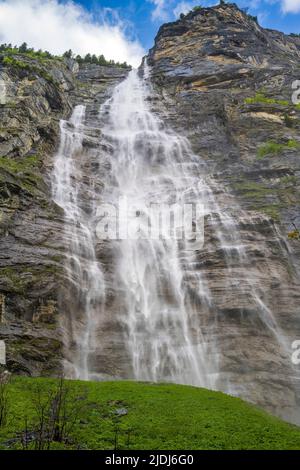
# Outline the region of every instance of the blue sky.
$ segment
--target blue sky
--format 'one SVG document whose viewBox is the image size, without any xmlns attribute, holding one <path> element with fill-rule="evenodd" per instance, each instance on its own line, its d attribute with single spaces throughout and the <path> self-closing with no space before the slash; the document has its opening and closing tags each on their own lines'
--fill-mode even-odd
<svg viewBox="0 0 300 470">
<path fill-rule="evenodd" d="M 155 36 L 161 24 L 168 21 L 174 21 L 181 12 L 186 13 L 196 5 L 209 6 L 216 4 L 217 0 L 94 0 L 0 0 L 0 42 L 12 43 L 18 45 L 25 41 L 32 47 L 49 51 L 56 54 L 60 54 L 71 48 L 74 53 L 84 55 L 89 52 L 99 55 L 104 54 L 106 58 L 129 63 L 135 66 L 139 65 L 142 57 L 153 44 Z M 241 7 L 249 7 L 249 13 L 258 16 L 260 24 L 265 27 L 277 29 L 288 33 L 293 32 L 300 33 L 300 0 L 237 0 L 237 4 Z"/>
<path fill-rule="evenodd" d="M 102 8 L 112 9 L 118 12 L 121 19 L 128 21 L 139 40 L 146 49 L 152 47 L 154 38 L 160 25 L 166 21 L 174 21 L 182 4 L 182 10 L 186 11 L 196 5 L 209 6 L 218 3 L 218 1 L 196 0 L 120 0 L 78 0 L 84 7 L 94 12 Z M 300 34 L 300 0 L 289 0 L 285 1 L 267 0 L 241 0 L 236 2 L 241 8 L 248 7 L 250 13 L 259 17 L 260 23 L 263 27 L 277 29 L 287 33 L 295 32 Z"/>
</svg>

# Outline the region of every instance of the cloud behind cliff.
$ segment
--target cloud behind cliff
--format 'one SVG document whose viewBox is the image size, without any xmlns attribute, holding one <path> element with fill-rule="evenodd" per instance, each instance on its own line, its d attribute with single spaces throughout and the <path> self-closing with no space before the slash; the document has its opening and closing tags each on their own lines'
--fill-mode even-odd
<svg viewBox="0 0 300 470">
<path fill-rule="evenodd" d="M 57 0 L 0 0 L 0 41 L 19 45 L 24 42 L 37 49 L 48 50 L 53 53 L 60 54 L 66 50 L 71 49 L 76 53 L 83 55 L 87 53 L 104 54 L 106 58 L 122 62 L 126 61 L 134 66 L 138 66 L 144 53 L 143 49 L 139 42 L 129 37 L 124 24 L 116 15 L 110 13 L 108 21 L 105 11 L 100 12 L 97 21 L 94 16 L 82 7 L 71 1 L 62 3 Z"/>
</svg>

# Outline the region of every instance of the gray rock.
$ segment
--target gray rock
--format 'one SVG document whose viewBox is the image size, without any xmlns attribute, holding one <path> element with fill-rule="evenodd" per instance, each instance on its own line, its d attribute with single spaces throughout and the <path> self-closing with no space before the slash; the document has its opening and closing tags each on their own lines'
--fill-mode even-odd
<svg viewBox="0 0 300 470">
<path fill-rule="evenodd" d="M 66 282 L 64 268 L 65 254 L 65 243 L 62 237 L 63 229 L 63 213 L 52 201 L 49 178 L 59 138 L 59 119 L 68 118 L 75 104 L 84 102 L 89 110 L 88 116 L 91 120 L 112 87 L 126 76 L 127 71 L 116 67 L 102 67 L 95 65 L 78 65 L 75 61 L 51 59 L 43 60 L 33 59 L 23 54 L 16 54 L 12 58 L 25 66 L 0 64 L 1 78 L 6 84 L 6 102 L 0 105 L 0 312 L 0 338 L 5 340 L 7 352 L 7 367 L 15 373 L 33 375 L 60 375 L 62 364 L 62 333 L 59 320 L 64 314 L 60 300 L 62 287 Z M 99 136 L 91 132 L 85 145 L 93 145 Z M 4 56 L 0 54 L 1 63 Z"/>
<path fill-rule="evenodd" d="M 300 146 L 289 147 L 288 141 L 299 142 L 300 109 L 291 102 L 293 80 L 299 79 L 300 51 L 300 39 L 275 31 L 265 30 L 233 4 L 226 4 L 189 13 L 183 19 L 162 26 L 155 40 L 155 45 L 148 56 L 156 99 L 152 100 L 152 107 L 171 127 L 189 138 L 195 154 L 206 161 L 207 171 L 215 182 L 214 191 L 219 194 L 222 207 L 229 208 L 240 230 L 241 242 L 246 248 L 248 258 L 247 273 L 254 281 L 254 285 L 287 337 L 287 344 L 300 337 L 299 287 L 300 241 L 289 241 L 288 234 L 295 223 L 299 227 L 299 160 Z M 220 354 L 220 374 L 219 389 L 226 389 L 226 384 L 233 384 L 231 392 L 252 401 L 281 416 L 299 422 L 300 418 L 295 411 L 299 403 L 299 385 L 293 381 L 300 371 L 293 370 L 290 358 L 281 351 L 275 338 L 266 333 L 242 280 L 243 274 L 233 258 L 229 284 L 224 253 L 216 248 L 213 225 L 206 221 L 206 238 L 204 250 L 199 254 L 198 265 L 208 283 L 212 298 L 215 323 L 213 327 Z M 276 142 L 278 151 L 262 152 L 270 142 Z M 188 286 L 193 289 L 193 275 L 186 279 Z M 203 305 L 199 311 L 203 317 Z M 201 299 L 195 299 L 201 306 Z"/>
</svg>

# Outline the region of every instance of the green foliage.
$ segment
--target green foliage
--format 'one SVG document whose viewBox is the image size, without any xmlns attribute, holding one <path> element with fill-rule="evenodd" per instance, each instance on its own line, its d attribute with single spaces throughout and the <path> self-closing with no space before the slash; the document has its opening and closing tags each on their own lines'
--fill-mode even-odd
<svg viewBox="0 0 300 470">
<path fill-rule="evenodd" d="M 244 193 L 251 193 L 255 195 L 256 196 L 264 196 L 268 194 L 271 190 L 268 188 L 257 182 L 251 181 L 243 181 L 238 183 L 234 184 L 234 189 L 238 191 L 242 191 Z"/>
<path fill-rule="evenodd" d="M 103 54 L 97 57 L 95 54 L 91 55 L 92 54 L 86 54 L 83 58 L 79 55 L 76 56 L 75 59 L 79 64 L 86 64 L 84 63 L 99 65 L 103 66 L 107 66 L 123 68 L 127 69 L 131 68 L 126 62 L 122 63 L 118 62 L 113 61 L 115 60 L 106 60 Z M 68 53 L 70 52 L 72 51 L 68 51 Z"/>
<path fill-rule="evenodd" d="M 258 18 L 259 17 L 255 16 L 249 14 L 247 15 L 249 19 L 250 19 L 256 23 L 258 24 Z"/>
<path fill-rule="evenodd" d="M 268 98 L 262 93 L 256 93 L 256 96 L 247 98 L 244 100 L 245 104 L 255 104 L 259 103 L 272 104 L 276 104 L 284 106 L 288 106 L 290 104 L 289 101 L 285 100 L 277 100 L 273 98 Z"/>
<path fill-rule="evenodd" d="M 54 442 L 50 449 L 100 449 L 139 450 L 190 449 L 300 449 L 300 429 L 288 424 L 241 400 L 221 393 L 198 388 L 179 385 L 126 382 L 88 382 L 70 381 L 71 395 L 75 400 L 82 396 L 85 407 L 84 419 L 76 420 L 67 442 Z M 43 379 L 16 377 L 11 381 L 9 388 L 10 410 L 6 426 L 0 429 L 0 449 L 14 448 L 19 441 L 18 436 L 25 430 L 25 418 L 27 418 L 27 427 L 30 432 L 35 421 L 36 409 L 34 398 L 37 384 L 45 394 L 58 382 L 54 379 Z M 120 408 L 127 411 L 123 416 L 117 415 Z"/>
<path fill-rule="evenodd" d="M 192 10 L 194 12 L 200 11 L 202 8 L 202 6 L 200 5 L 196 6 L 194 6 Z"/>
<path fill-rule="evenodd" d="M 29 63 L 22 61 L 10 56 L 6 56 L 2 59 L 2 63 L 7 66 L 17 69 L 23 70 L 33 74 L 37 74 L 43 78 L 47 81 L 53 84 L 57 84 L 53 78 L 45 69 Z"/>
<path fill-rule="evenodd" d="M 0 54 L 4 53 L 6 57 L 18 54 L 34 59 L 37 59 L 41 61 L 49 59 L 56 59 L 60 60 L 64 58 L 69 59 L 74 59 L 80 63 L 93 63 L 98 65 L 107 66 L 113 66 L 127 69 L 131 68 L 126 62 L 122 63 L 111 60 L 106 60 L 102 54 L 98 57 L 95 55 L 87 54 L 83 57 L 79 55 L 75 57 L 72 50 L 68 50 L 61 56 L 55 56 L 51 54 L 47 51 L 40 50 L 36 51 L 32 48 L 29 48 L 27 44 L 23 43 L 20 47 L 14 46 L 11 44 L 4 44 L 0 45 Z M 16 58 L 16 62 L 20 62 Z"/>
<path fill-rule="evenodd" d="M 73 57 L 73 53 L 71 49 L 67 51 L 63 54 L 64 59 L 65 58 L 71 59 Z"/>
<path fill-rule="evenodd" d="M 291 118 L 288 114 L 285 114 L 284 117 L 284 122 L 286 126 L 286 127 L 291 128 L 293 127 L 295 123 L 295 119 Z"/>
<path fill-rule="evenodd" d="M 0 364 L 0 428 L 5 426 L 7 422 L 7 418 L 9 411 L 9 405 L 8 386 L 9 381 L 7 376 L 3 371 L 2 373 L 2 368 Z"/>
<path fill-rule="evenodd" d="M 272 155 L 277 155 L 288 149 L 296 149 L 300 148 L 300 144 L 298 141 L 294 140 L 290 140 L 286 143 L 278 143 L 274 141 L 271 141 L 267 142 L 259 147 L 257 154 L 257 158 L 260 159 L 264 158 L 265 156 Z"/>
<path fill-rule="evenodd" d="M 23 190 L 29 193 L 40 197 L 43 193 L 44 189 L 44 184 L 43 179 L 39 170 L 40 160 L 38 155 L 32 155 L 19 158 L 0 157 L 0 183 L 2 179 L 6 180 L 6 176 L 1 175 L 1 169 L 11 174 L 15 179 L 15 183 Z"/>
<path fill-rule="evenodd" d="M 38 166 L 39 160 L 37 155 L 31 155 L 26 157 L 15 159 L 8 157 L 0 157 L 0 167 L 6 170 L 15 174 L 21 173 L 25 173 L 29 171 L 31 172 L 32 170 Z"/>
<path fill-rule="evenodd" d="M 18 54 L 26 55 L 27 56 L 31 58 L 40 59 L 50 59 L 56 57 L 51 54 L 47 51 L 42 51 L 41 49 L 37 51 L 36 52 L 33 48 L 29 48 L 26 43 L 23 43 L 20 47 L 14 46 L 5 43 L 0 45 L 0 53 L 2 52 L 9 55 Z"/>
<path fill-rule="evenodd" d="M 237 178 L 233 178 L 231 184 L 233 190 L 239 194 L 239 196 L 243 198 L 249 209 L 258 211 L 263 213 L 270 217 L 276 221 L 280 221 L 280 215 L 283 210 L 297 205 L 299 200 L 298 179 L 296 176 L 291 174 L 281 177 L 280 176 L 274 180 L 259 179 L 254 181 L 250 179 L 247 175 L 241 176 Z"/>
<path fill-rule="evenodd" d="M 275 221 L 279 222 L 280 218 L 280 205 L 276 204 L 271 204 L 267 205 L 265 204 L 259 207 L 259 211 L 263 213 Z"/>
</svg>

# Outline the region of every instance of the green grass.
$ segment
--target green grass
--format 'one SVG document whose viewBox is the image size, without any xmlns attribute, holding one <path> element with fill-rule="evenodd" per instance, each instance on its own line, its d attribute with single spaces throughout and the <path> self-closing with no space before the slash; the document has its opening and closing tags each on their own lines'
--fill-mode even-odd
<svg viewBox="0 0 300 470">
<path fill-rule="evenodd" d="M 262 92 L 258 92 L 252 97 L 248 97 L 244 99 L 244 103 L 247 104 L 268 104 L 273 105 L 288 106 L 293 104 L 290 101 L 286 100 L 271 98 L 266 97 L 264 93 Z M 293 105 L 296 110 L 300 110 L 300 104 Z"/>
<path fill-rule="evenodd" d="M 45 69 L 29 63 L 22 61 L 10 56 L 5 56 L 2 61 L 3 64 L 9 67 L 26 71 L 30 74 L 31 73 L 36 74 L 40 76 L 45 80 L 50 83 L 54 85 L 58 85 L 54 79 Z"/>
<path fill-rule="evenodd" d="M 155 384 L 128 382 L 104 382 L 100 383 L 75 381 L 70 384 L 74 399 L 79 396 L 84 396 L 87 403 L 85 415 L 77 423 L 74 432 L 74 438 L 81 449 L 114 449 L 115 431 L 118 427 L 118 449 L 145 449 L 149 450 L 186 449 L 300 449 L 300 428 L 288 424 L 241 400 L 220 393 L 192 387 L 166 384 Z M 32 399 L 35 385 L 39 383 L 45 393 L 54 386 L 55 379 L 38 379 L 15 377 L 9 387 L 10 413 L 6 427 L 0 429 L 0 447 L 5 448 L 5 443 L 23 429 L 26 415 L 29 423 L 34 419 L 34 411 Z M 120 417 L 116 416 L 116 409 L 125 408 L 128 414 Z M 73 449 L 75 444 L 70 443 L 65 448 Z M 55 444 L 54 448 L 62 448 L 62 445 Z"/>
<path fill-rule="evenodd" d="M 30 172 L 31 173 L 39 164 L 39 159 L 37 155 L 31 155 L 21 158 L 15 159 L 8 157 L 0 157 L 0 167 L 14 174 Z"/>
<path fill-rule="evenodd" d="M 247 98 L 244 100 L 245 104 L 255 104 L 259 103 L 270 104 L 274 104 L 283 106 L 287 106 L 290 104 L 289 101 L 285 100 L 279 100 L 272 98 L 268 98 L 262 93 L 256 93 L 256 96 Z"/>
<path fill-rule="evenodd" d="M 6 181 L 6 177 L 2 170 L 11 174 L 16 180 L 21 188 L 25 190 L 31 194 L 40 194 L 44 187 L 44 184 L 42 176 L 40 172 L 40 167 L 41 163 L 39 155 L 29 155 L 18 158 L 4 157 L 0 157 L 0 183 Z"/>
<path fill-rule="evenodd" d="M 281 153 L 286 150 L 293 149 L 298 149 L 300 148 L 300 144 L 298 141 L 294 140 L 290 140 L 286 143 L 278 143 L 274 141 L 270 141 L 260 146 L 257 152 L 257 158 L 260 159 L 264 158 L 265 156 L 272 155 L 277 155 Z"/>
</svg>

